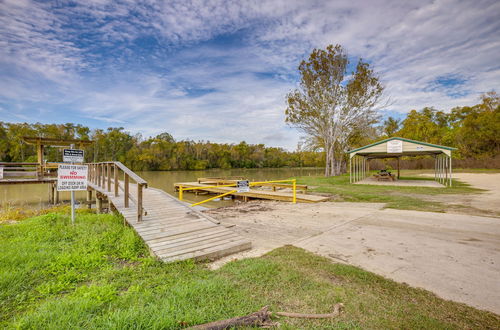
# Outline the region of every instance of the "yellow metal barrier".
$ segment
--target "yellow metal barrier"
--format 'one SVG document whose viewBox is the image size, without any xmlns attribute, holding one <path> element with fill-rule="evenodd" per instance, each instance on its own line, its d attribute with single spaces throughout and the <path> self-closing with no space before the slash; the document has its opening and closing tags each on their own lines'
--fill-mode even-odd
<svg viewBox="0 0 500 330">
<path fill-rule="evenodd" d="M 201 190 L 213 188 L 228 187 L 233 187 L 237 185 L 237 182 L 232 184 L 212 186 L 194 187 L 184 187 L 180 184 L 178 188 L 179 190 L 179 200 L 183 201 L 183 192 L 189 190 Z M 273 183 L 292 182 L 293 195 L 292 196 L 292 203 L 296 203 L 296 179 L 292 179 L 288 180 L 276 180 L 270 181 L 250 182 L 248 186 L 256 186 L 269 183 Z M 234 190 L 215 196 L 197 203 L 192 204 L 191 206 L 194 206 L 202 204 L 215 199 L 220 198 L 233 193 L 237 192 L 237 190 Z"/>
</svg>

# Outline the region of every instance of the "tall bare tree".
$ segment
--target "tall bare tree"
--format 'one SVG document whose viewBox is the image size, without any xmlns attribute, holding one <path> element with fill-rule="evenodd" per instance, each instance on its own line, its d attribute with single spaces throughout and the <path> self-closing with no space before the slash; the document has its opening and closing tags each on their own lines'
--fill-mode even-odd
<svg viewBox="0 0 500 330">
<path fill-rule="evenodd" d="M 325 150 L 326 156 L 325 176 L 331 176 L 338 175 L 345 170 L 345 153 L 350 147 L 350 141 L 354 135 L 358 134 L 376 122 L 377 118 L 376 106 L 380 103 L 384 88 L 368 63 L 360 59 L 352 73 L 348 75 L 349 58 L 345 49 L 339 45 L 329 45 L 326 50 L 314 49 L 307 60 L 303 60 L 299 66 L 301 79 L 299 88 L 287 94 L 286 122 L 306 133 L 312 143 L 319 145 Z"/>
</svg>

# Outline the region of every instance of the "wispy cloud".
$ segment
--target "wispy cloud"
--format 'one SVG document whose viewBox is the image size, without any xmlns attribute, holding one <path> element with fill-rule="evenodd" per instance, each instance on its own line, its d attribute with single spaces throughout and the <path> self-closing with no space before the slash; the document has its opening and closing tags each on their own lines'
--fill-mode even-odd
<svg viewBox="0 0 500 330">
<path fill-rule="evenodd" d="M 2 120 L 25 120 L 51 122 L 78 122 L 96 127 L 119 124 L 130 131 L 148 136 L 168 131 L 178 138 L 231 142 L 246 141 L 295 148 L 299 135 L 284 125 L 285 94 L 297 85 L 297 64 L 314 48 L 339 43 L 347 48 L 353 61 L 360 57 L 370 62 L 381 75 L 393 102 L 387 111 L 393 113 L 430 106 L 446 110 L 458 105 L 474 104 L 480 93 L 499 87 L 500 73 L 498 58 L 500 51 L 500 3 L 494 0 L 462 1 L 443 0 L 411 2 L 377 1 L 229 1 L 176 1 L 82 0 L 69 3 L 20 0 L 4 0 L 0 5 L 0 100 Z"/>
</svg>

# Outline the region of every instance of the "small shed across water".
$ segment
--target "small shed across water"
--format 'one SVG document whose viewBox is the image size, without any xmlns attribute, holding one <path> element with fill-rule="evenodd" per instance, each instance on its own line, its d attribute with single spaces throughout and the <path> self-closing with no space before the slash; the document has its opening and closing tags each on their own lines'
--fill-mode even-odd
<svg viewBox="0 0 500 330">
<path fill-rule="evenodd" d="M 455 148 L 422 142 L 399 137 L 393 137 L 380 141 L 349 151 L 350 182 L 355 183 L 366 178 L 369 174 L 369 159 L 397 158 L 397 177 L 399 180 L 400 174 L 399 161 L 401 157 L 431 155 L 435 160 L 435 173 L 434 177 L 436 181 L 447 186 L 452 186 L 452 152 Z"/>
</svg>

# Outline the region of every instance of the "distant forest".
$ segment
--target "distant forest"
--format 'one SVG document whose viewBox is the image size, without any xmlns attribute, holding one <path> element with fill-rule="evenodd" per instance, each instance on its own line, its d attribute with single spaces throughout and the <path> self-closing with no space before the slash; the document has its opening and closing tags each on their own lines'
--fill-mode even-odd
<svg viewBox="0 0 500 330">
<path fill-rule="evenodd" d="M 93 145 L 86 148 L 86 160 L 90 162 L 113 160 L 117 160 L 134 170 L 198 170 L 216 168 L 309 167 L 324 167 L 324 154 L 319 146 L 290 151 L 261 144 L 254 145 L 243 142 L 236 144 L 224 144 L 202 141 L 176 140 L 168 133 L 145 139 L 139 135 L 132 135 L 120 127 L 113 127 L 105 130 L 89 128 L 78 124 L 46 124 L 10 123 L 0 122 L 0 160 L 6 162 L 27 162 L 36 161 L 36 152 L 34 146 L 22 143 L 22 136 L 34 136 L 67 139 L 82 139 L 96 141 Z M 349 147 L 354 148 L 389 137 L 397 136 L 426 142 L 454 147 L 458 149 L 453 158 L 467 160 L 478 159 L 485 163 L 500 158 L 500 99 L 494 91 L 482 96 L 481 102 L 474 106 L 457 107 L 448 112 L 441 111 L 431 108 L 410 111 L 402 121 L 390 117 L 378 125 L 374 125 L 370 131 L 360 133 Z M 58 148 L 48 148 L 45 152 L 46 161 L 61 161 L 61 153 Z"/>
</svg>

